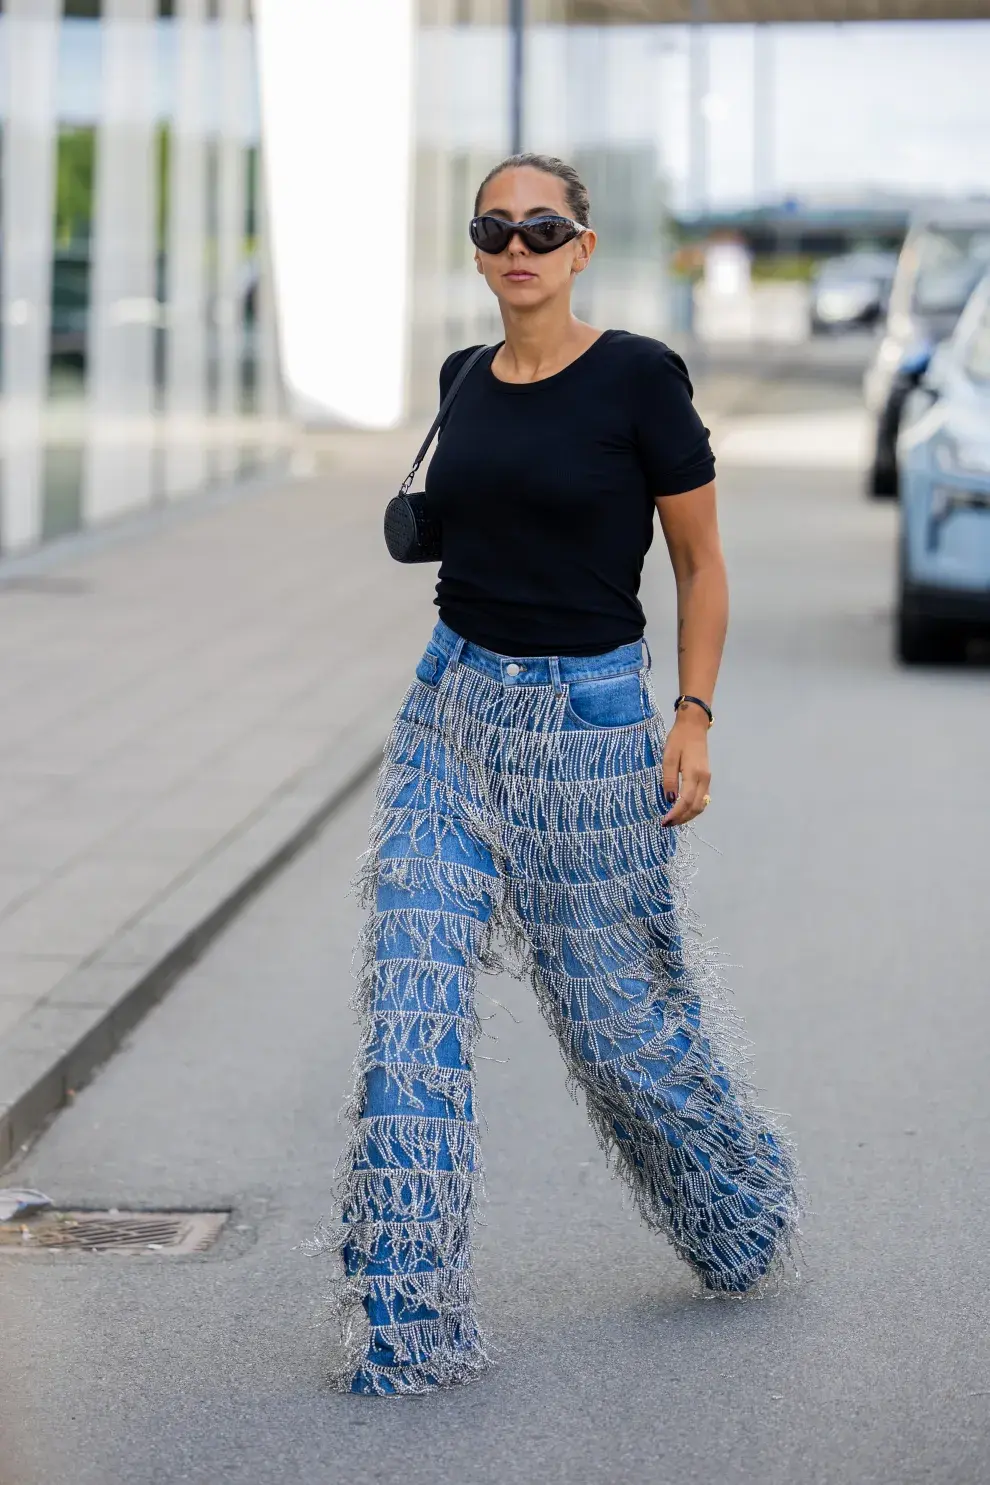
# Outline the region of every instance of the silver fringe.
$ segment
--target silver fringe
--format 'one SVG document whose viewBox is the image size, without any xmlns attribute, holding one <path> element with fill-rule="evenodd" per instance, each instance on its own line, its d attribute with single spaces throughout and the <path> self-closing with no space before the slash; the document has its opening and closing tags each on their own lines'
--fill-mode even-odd
<svg viewBox="0 0 990 1485">
<path fill-rule="evenodd" d="M 559 1041 L 572 1093 L 582 1092 L 601 1148 L 631 1191 L 641 1216 L 699 1273 L 704 1291 L 740 1293 L 760 1286 L 785 1263 L 798 1220 L 795 1154 L 777 1123 L 758 1106 L 747 1075 L 748 1048 L 722 979 L 718 957 L 688 904 L 695 865 L 689 837 L 661 827 L 663 724 L 659 716 L 630 727 L 564 731 L 565 698 L 550 687 L 508 686 L 456 664 L 434 686 L 414 681 L 387 742 L 367 853 L 356 883 L 369 914 L 359 945 L 355 1006 L 362 1032 L 351 1099 L 344 1111 L 353 1128 L 336 1170 L 336 1190 L 343 1221 L 321 1226 L 307 1249 L 338 1254 L 345 1270 L 331 1291 L 346 1351 L 336 1385 L 347 1391 L 358 1374 L 366 1391 L 407 1395 L 472 1380 L 491 1365 L 488 1340 L 478 1325 L 471 1264 L 472 1206 L 482 1180 L 472 1054 L 482 1027 L 473 1003 L 476 972 L 506 969 L 532 980 L 542 1012 Z M 367 1079 L 372 1070 L 386 1080 L 404 1112 L 366 1115 Z M 367 1309 L 391 1315 L 397 1304 L 416 1318 L 371 1325 Z M 455 1037 L 461 1068 L 440 1064 L 439 1048 Z M 393 1355 L 389 1366 L 369 1360 L 369 1345 Z M 408 905 L 408 894 L 442 903 L 438 908 Z"/>
</svg>

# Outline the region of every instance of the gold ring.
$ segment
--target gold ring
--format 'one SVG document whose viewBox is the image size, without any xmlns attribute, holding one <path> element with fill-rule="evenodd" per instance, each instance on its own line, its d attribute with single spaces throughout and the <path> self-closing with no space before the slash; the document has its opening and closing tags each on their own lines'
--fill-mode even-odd
<svg viewBox="0 0 990 1485">
<path fill-rule="evenodd" d="M 711 802 L 711 797 L 709 794 L 705 794 L 703 797 L 702 803 L 704 807 L 708 807 Z"/>
</svg>

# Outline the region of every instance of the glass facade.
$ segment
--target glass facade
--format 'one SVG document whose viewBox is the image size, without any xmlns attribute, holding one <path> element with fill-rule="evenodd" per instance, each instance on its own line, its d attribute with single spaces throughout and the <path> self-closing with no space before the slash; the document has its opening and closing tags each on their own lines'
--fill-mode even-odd
<svg viewBox="0 0 990 1485">
<path fill-rule="evenodd" d="M 2 124 L 2 247 L 0 251 L 0 555 L 20 551 L 48 539 L 236 477 L 277 456 L 284 444 L 259 160 L 260 136 L 253 26 L 245 0 L 7 0 L 0 16 L 0 120 Z"/>
<path fill-rule="evenodd" d="M 296 423 L 383 428 L 435 406 L 438 367 L 451 349 L 501 335 L 497 307 L 475 270 L 467 230 L 479 179 L 511 149 L 520 99 L 524 146 L 573 160 L 589 184 L 600 248 L 579 286 L 577 310 L 592 322 L 663 334 L 667 323 L 664 231 L 667 195 L 659 154 L 655 27 L 574 25 L 564 0 L 527 0 L 522 71 L 515 66 L 512 0 L 230 0 L 0 0 L 0 123 L 2 127 L 0 292 L 0 557 L 129 512 L 180 498 L 278 459 L 291 437 L 283 402 Z"/>
<path fill-rule="evenodd" d="M 599 244 L 592 267 L 579 283 L 576 312 L 593 323 L 662 335 L 668 324 L 666 261 L 667 189 L 660 156 L 657 105 L 658 52 L 655 27 L 568 25 L 566 0 L 528 0 L 524 46 L 523 147 L 560 156 L 574 163 L 588 185 Z M 513 80 L 509 0 L 424 0 L 420 6 L 415 89 L 415 167 L 413 200 L 411 389 L 413 407 L 421 413 L 436 399 L 436 373 L 446 353 L 462 345 L 501 338 L 497 306 L 475 270 L 467 230 L 478 182 L 511 149 Z"/>
</svg>

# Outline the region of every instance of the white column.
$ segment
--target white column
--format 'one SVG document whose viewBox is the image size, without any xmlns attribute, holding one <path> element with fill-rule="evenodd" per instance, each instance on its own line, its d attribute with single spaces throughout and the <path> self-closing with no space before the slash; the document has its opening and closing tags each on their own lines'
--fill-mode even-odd
<svg viewBox="0 0 990 1485">
<path fill-rule="evenodd" d="M 776 102 L 775 33 L 766 22 L 753 27 L 753 199 L 757 205 L 769 205 L 773 198 L 775 184 L 774 153 L 776 127 Z"/>
<path fill-rule="evenodd" d="M 261 426 L 260 437 L 262 452 L 271 454 L 283 440 L 284 429 L 279 422 L 283 415 L 283 388 L 278 331 L 278 307 L 275 300 L 273 265 L 271 251 L 270 214 L 263 143 L 262 148 L 262 164 L 257 187 L 257 210 L 256 245 L 258 278 L 256 294 L 256 397 L 255 410 Z"/>
<path fill-rule="evenodd" d="M 409 408 L 416 416 L 436 408 L 438 370 L 448 352 L 448 323 L 450 319 L 451 276 L 448 263 L 450 238 L 450 140 L 457 135 L 451 124 L 451 66 L 456 62 L 451 20 L 454 9 L 453 0 L 434 0 L 430 23 L 418 35 L 414 107 L 415 155 L 411 210 L 412 232 L 411 254 L 413 275 L 410 311 Z"/>
<path fill-rule="evenodd" d="M 97 135 L 87 378 L 87 434 L 83 486 L 84 525 L 149 503 L 152 495 L 154 329 L 158 314 L 155 280 L 156 226 L 156 164 L 154 147 L 156 76 L 155 0 L 104 0 L 101 110 Z"/>
<path fill-rule="evenodd" d="M 268 208 L 283 372 L 293 411 L 302 417 L 372 427 L 395 425 L 404 412 L 410 248 L 410 197 L 414 0 L 256 0 Z"/>
<path fill-rule="evenodd" d="M 218 434 L 217 473 L 228 478 L 236 472 L 239 460 L 238 428 L 241 414 L 241 367 L 244 345 L 245 240 L 247 123 L 253 55 L 251 32 L 247 23 L 247 0 L 222 0 L 219 20 L 220 70 L 219 165 L 217 225 L 217 400 Z"/>
<path fill-rule="evenodd" d="M 704 0 L 693 0 L 692 9 L 693 22 L 688 33 L 689 58 L 688 143 L 688 202 L 690 211 L 701 214 L 708 210 L 710 185 L 710 141 L 708 117 L 705 112 L 705 102 L 710 86 L 710 71 L 709 30 L 702 22 L 704 10 Z"/>
<path fill-rule="evenodd" d="M 208 465 L 205 443 L 207 404 L 206 145 L 206 0 L 178 0 L 174 21 L 177 53 L 176 110 L 172 121 L 166 312 L 168 328 L 166 358 L 165 486 L 168 497 L 186 494 L 204 483 Z"/>
<path fill-rule="evenodd" d="M 3 127 L 2 170 L 3 192 L 3 241 L 0 256 L 0 308 L 3 374 L 0 428 L 2 479 L 0 486 L 0 548 L 9 553 L 37 542 L 41 529 L 44 405 L 47 397 L 53 239 L 57 45 L 61 6 L 58 0 L 7 0 L 4 20 L 7 111 Z"/>
</svg>

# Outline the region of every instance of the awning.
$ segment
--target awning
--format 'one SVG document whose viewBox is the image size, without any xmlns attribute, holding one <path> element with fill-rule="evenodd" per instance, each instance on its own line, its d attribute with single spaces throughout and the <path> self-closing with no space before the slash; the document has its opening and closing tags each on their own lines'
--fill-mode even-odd
<svg viewBox="0 0 990 1485">
<path fill-rule="evenodd" d="M 563 8 L 568 22 L 589 24 L 682 23 L 699 20 L 715 24 L 738 23 L 854 22 L 875 21 L 990 19 L 990 0 L 693 0 L 609 0 L 564 0 Z"/>
</svg>

